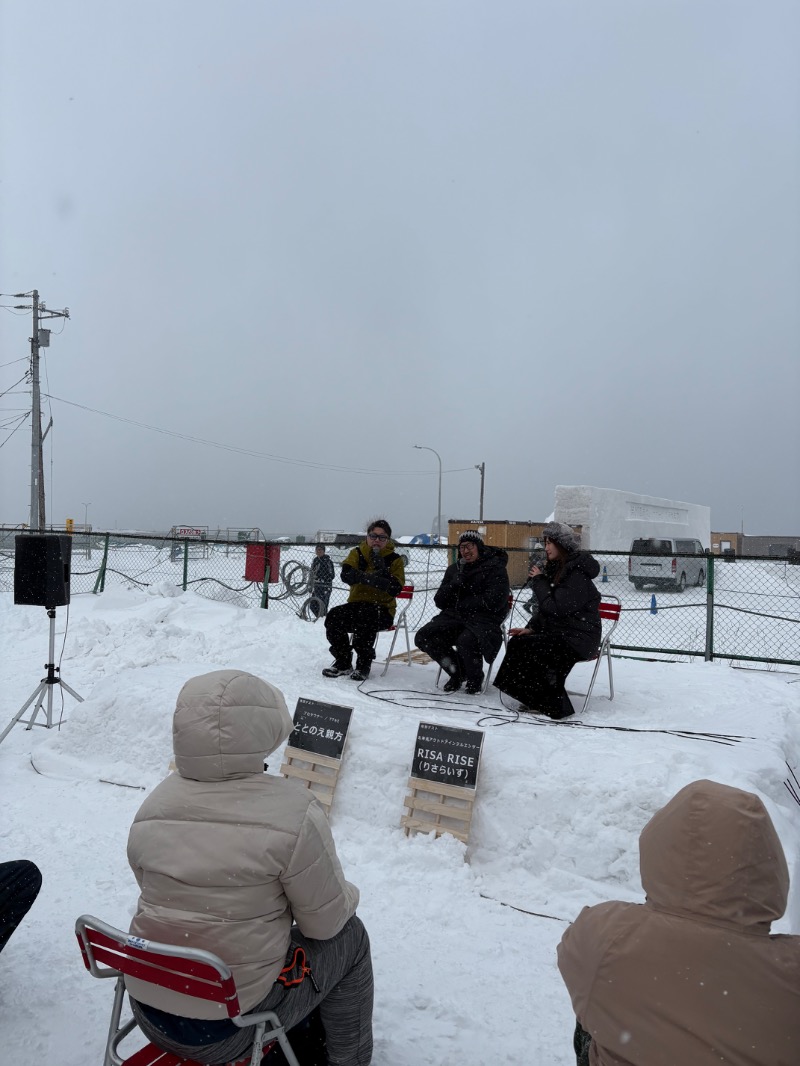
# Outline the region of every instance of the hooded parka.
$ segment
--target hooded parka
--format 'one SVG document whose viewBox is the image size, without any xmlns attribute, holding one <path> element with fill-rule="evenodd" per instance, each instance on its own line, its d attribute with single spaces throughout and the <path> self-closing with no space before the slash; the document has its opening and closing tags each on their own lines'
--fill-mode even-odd
<svg viewBox="0 0 800 1066">
<path fill-rule="evenodd" d="M 770 923 L 785 912 L 790 879 L 782 847 L 767 811 L 757 795 L 702 779 L 685 787 L 648 822 L 640 837 L 640 870 L 647 901 L 642 905 L 616 902 L 585 908 L 565 933 L 558 949 L 558 964 L 579 1023 L 591 1036 L 590 1066 L 792 1066 L 800 1064 L 800 936 L 770 935 Z"/>
<path fill-rule="evenodd" d="M 183 943 L 218 954 L 232 969 L 243 1012 L 264 999 L 284 964 L 292 919 L 307 937 L 324 940 L 335 936 L 355 912 L 359 890 L 344 879 L 325 813 L 311 792 L 294 781 L 264 772 L 264 759 L 287 738 L 294 725 L 278 689 L 250 674 L 235 670 L 218 670 L 192 679 L 182 687 L 172 722 L 176 771 L 150 793 L 135 816 L 128 839 L 128 858 L 141 892 L 130 932 L 142 938 L 169 943 Z M 167 1012 L 189 1018 L 227 1018 L 223 1009 L 126 977 L 127 989 L 134 999 Z"/>
</svg>

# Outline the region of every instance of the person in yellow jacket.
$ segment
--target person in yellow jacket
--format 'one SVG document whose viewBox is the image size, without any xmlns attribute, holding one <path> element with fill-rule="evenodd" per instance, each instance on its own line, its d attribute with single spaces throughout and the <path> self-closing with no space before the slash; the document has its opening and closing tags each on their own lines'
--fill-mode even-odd
<svg viewBox="0 0 800 1066">
<path fill-rule="evenodd" d="M 368 677 L 375 654 L 375 643 L 378 632 L 391 627 L 396 609 L 396 596 L 404 585 L 404 560 L 395 550 L 388 521 L 382 518 L 370 523 L 365 541 L 352 550 L 342 564 L 341 580 L 351 587 L 347 603 L 333 608 L 325 617 L 326 633 L 334 663 L 322 671 L 324 676 L 333 678 L 346 674 L 356 681 L 363 681 Z M 352 664 L 353 650 L 356 654 L 356 668 Z"/>
</svg>

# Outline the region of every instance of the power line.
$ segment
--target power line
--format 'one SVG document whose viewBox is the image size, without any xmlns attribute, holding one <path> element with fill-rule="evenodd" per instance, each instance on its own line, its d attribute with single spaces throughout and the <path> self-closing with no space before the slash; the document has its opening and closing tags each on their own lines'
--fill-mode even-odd
<svg viewBox="0 0 800 1066">
<path fill-rule="evenodd" d="M 23 381 L 24 381 L 27 375 L 26 374 L 7 389 L 0 393 L 0 398 L 8 394 L 10 394 L 13 389 Z"/>
<path fill-rule="evenodd" d="M 14 428 L 2 442 L 0 442 L 0 449 L 13 437 L 14 433 L 23 426 L 30 414 L 30 411 L 26 411 L 22 415 L 18 417 L 18 423 Z M 1 429 L 7 429 L 11 422 L 0 427 Z"/>
<path fill-rule="evenodd" d="M 255 450 L 210 440 L 168 429 L 151 425 L 96 409 L 46 393 L 49 399 L 92 413 L 157 433 L 203 445 L 274 462 L 316 469 L 359 474 L 387 476 L 428 476 L 432 471 L 406 470 L 384 470 L 348 467 L 260 452 Z M 447 470 L 446 473 L 455 473 L 473 469 L 469 467 Z"/>
</svg>

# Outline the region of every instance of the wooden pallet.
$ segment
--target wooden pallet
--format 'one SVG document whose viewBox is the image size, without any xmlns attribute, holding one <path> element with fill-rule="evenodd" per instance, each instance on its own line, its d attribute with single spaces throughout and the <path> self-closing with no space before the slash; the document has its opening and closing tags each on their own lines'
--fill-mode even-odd
<svg viewBox="0 0 800 1066">
<path fill-rule="evenodd" d="M 409 794 L 405 797 L 404 805 L 408 812 L 400 821 L 407 835 L 411 832 L 434 832 L 437 837 L 447 833 L 466 843 L 468 842 L 476 790 L 412 777 L 408 781 Z"/>
<path fill-rule="evenodd" d="M 329 814 L 333 800 L 342 760 L 286 746 L 284 757 L 285 760 L 281 767 L 281 774 L 286 777 L 295 779 L 311 790 Z"/>
<path fill-rule="evenodd" d="M 433 661 L 428 654 L 416 648 L 412 648 L 410 653 L 412 662 L 420 664 L 426 664 Z M 390 661 L 403 660 L 408 661 L 408 653 L 405 651 L 395 652 L 390 658 Z"/>
</svg>

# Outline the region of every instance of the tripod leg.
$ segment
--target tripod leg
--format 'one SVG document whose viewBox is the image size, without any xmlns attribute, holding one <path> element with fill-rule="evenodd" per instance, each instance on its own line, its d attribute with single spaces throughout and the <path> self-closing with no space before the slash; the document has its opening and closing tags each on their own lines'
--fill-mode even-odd
<svg viewBox="0 0 800 1066">
<path fill-rule="evenodd" d="M 32 713 L 27 723 L 26 730 L 31 730 L 39 713 L 42 710 L 46 697 L 48 701 L 48 719 L 52 717 L 52 686 L 45 678 L 40 686 L 40 694 L 38 699 L 34 706 Z"/>
<path fill-rule="evenodd" d="M 79 702 L 83 702 L 83 698 L 76 692 L 71 687 L 71 686 L 62 679 L 59 679 L 58 684 L 63 688 Z"/>
<path fill-rule="evenodd" d="M 40 696 L 43 698 L 43 691 L 46 687 L 46 681 L 42 681 L 23 705 L 0 736 L 0 744 L 2 742 L 13 727 L 22 717 L 30 705 Z"/>
</svg>

